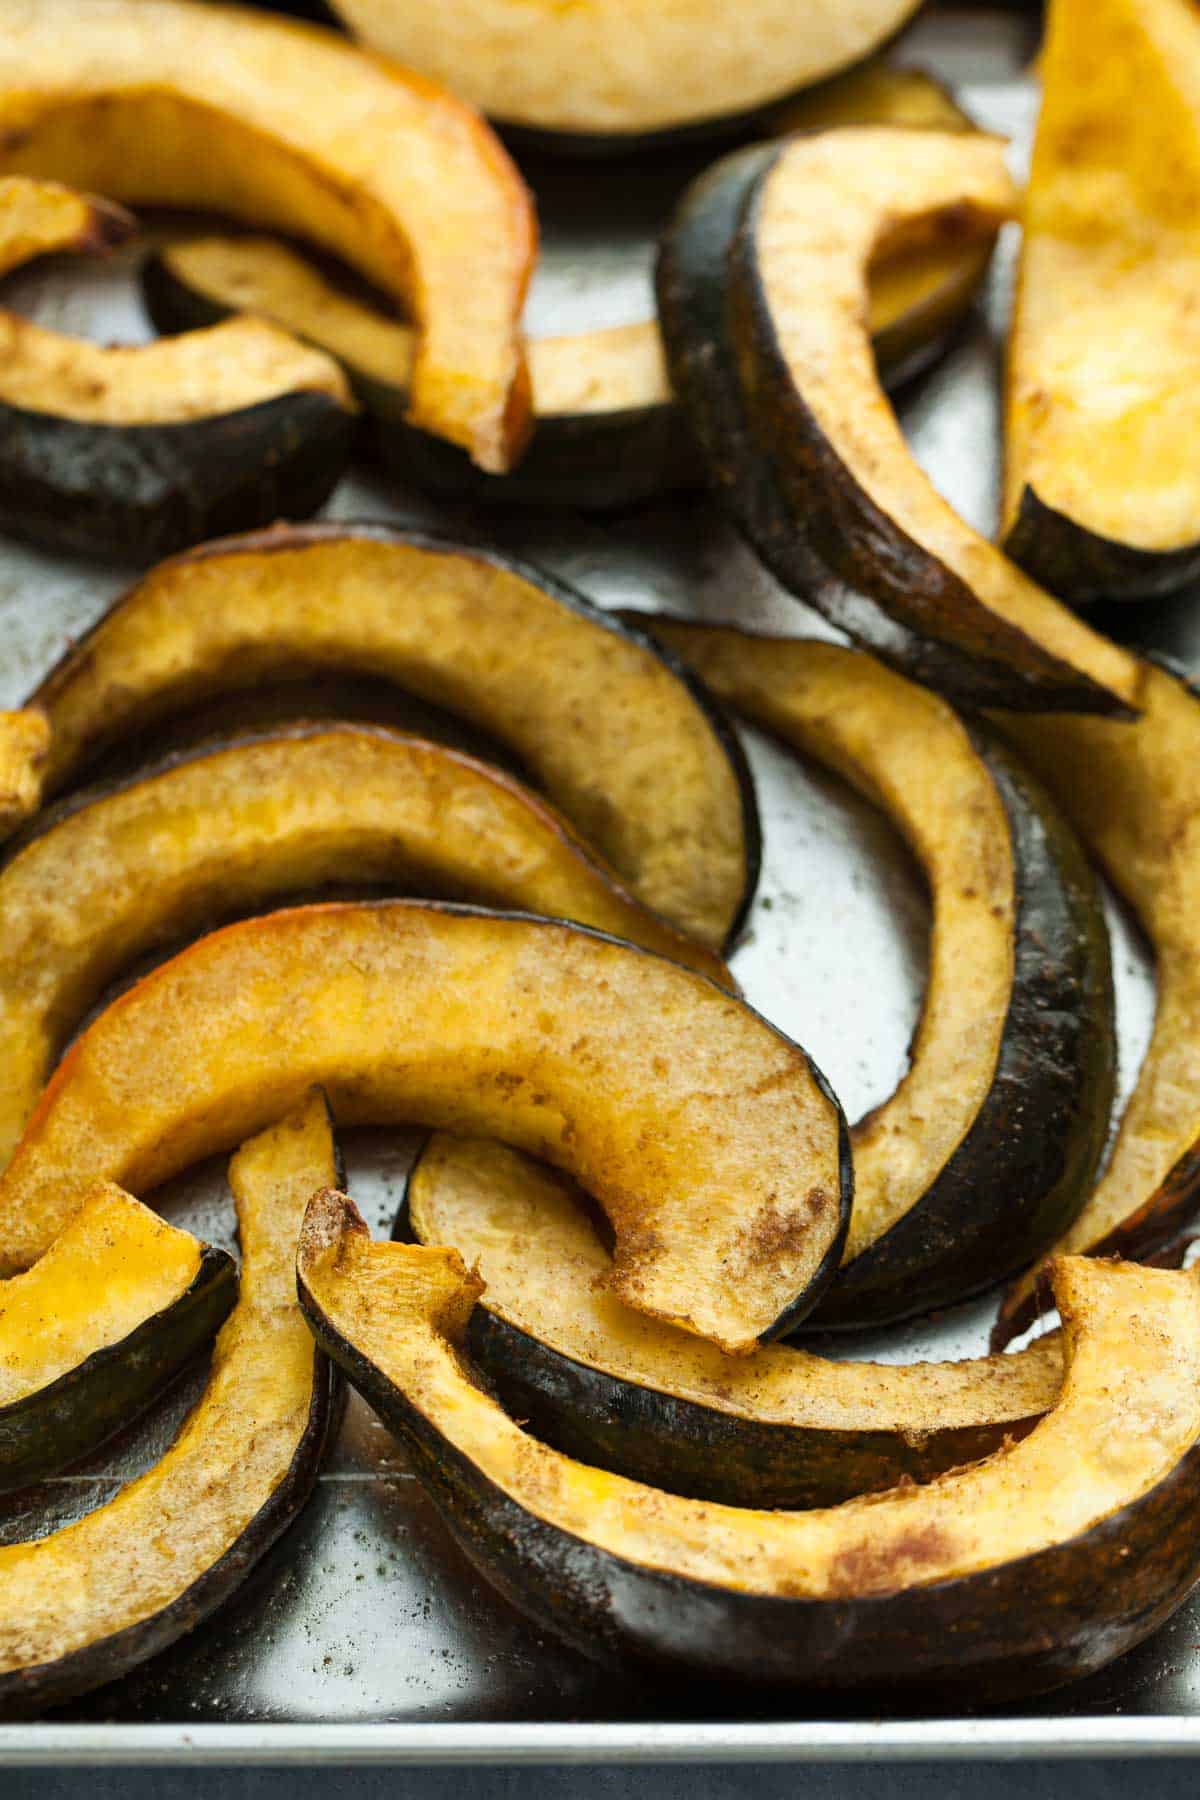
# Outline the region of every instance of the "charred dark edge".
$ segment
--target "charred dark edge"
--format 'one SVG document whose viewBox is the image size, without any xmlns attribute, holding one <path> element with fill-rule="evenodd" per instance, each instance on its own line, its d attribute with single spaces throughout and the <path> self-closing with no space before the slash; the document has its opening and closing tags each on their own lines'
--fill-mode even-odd
<svg viewBox="0 0 1200 1800">
<path fill-rule="evenodd" d="M 1039 1414 L 909 1435 L 901 1429 L 857 1431 L 770 1422 L 712 1407 L 606 1372 L 561 1351 L 492 1311 L 485 1294 L 477 1305 L 468 1328 L 467 1347 L 507 1411 L 524 1422 L 533 1436 L 575 1459 L 683 1496 L 735 1506 L 798 1509 L 829 1505 L 906 1480 L 923 1481 L 954 1466 L 976 1460 L 1033 1428 Z M 426 1243 L 414 1229 L 410 1201 L 428 1146 L 428 1139 L 406 1177 L 405 1193 L 392 1234 L 397 1241 Z"/>
<path fill-rule="evenodd" d="M 1200 1576 L 1200 1536 L 1194 1504 L 1200 1449 L 1193 1445 L 1156 1487 L 1074 1538 L 975 1574 L 877 1596 L 819 1600 L 742 1593 L 633 1563 L 533 1516 L 494 1484 L 413 1407 L 376 1366 L 337 1331 L 301 1279 L 299 1300 L 318 1341 L 393 1433 L 415 1452 L 419 1474 L 453 1536 L 481 1573 L 517 1608 L 588 1656 L 615 1665 L 638 1664 L 699 1678 L 842 1692 L 915 1693 L 931 1687 L 973 1702 L 994 1703 L 1047 1691 L 1102 1667 L 1157 1629 L 1179 1606 Z"/>
<path fill-rule="evenodd" d="M 279 1484 L 257 1514 L 217 1560 L 163 1607 L 139 1622 L 49 1662 L 0 1674 L 0 1718 L 25 1718 L 66 1699 L 115 1680 L 194 1629 L 233 1595 L 246 1577 L 298 1515 L 309 1497 L 337 1420 L 341 1384 L 326 1358 L 314 1351 L 312 1395 L 306 1425 Z"/>
<path fill-rule="evenodd" d="M 196 1274 L 188 1288 L 167 1307 L 143 1321 L 121 1341 L 96 1350 L 41 1389 L 0 1410 L 0 1494 L 52 1476 L 100 1446 L 114 1432 L 130 1423 L 169 1385 L 182 1368 L 217 1331 L 238 1297 L 235 1263 L 224 1251 L 205 1245 Z"/>
<path fill-rule="evenodd" d="M 1047 503 L 1027 484 L 1021 494 L 1017 514 L 1004 537 L 1003 550 L 1039 583 L 1071 603 L 1083 604 L 1100 601 L 1134 601 L 1164 597 L 1194 582 L 1200 574 L 1200 541 L 1164 551 L 1145 550 L 1093 531 Z"/>
<path fill-rule="evenodd" d="M 969 1133 L 928 1190 L 893 1227 L 844 1267 L 813 1324 L 841 1328 L 896 1322 L 964 1299 L 1015 1273 L 1051 1246 L 1074 1221 L 1087 1197 L 1104 1152 L 1115 1084 L 1114 1006 L 1108 938 L 1094 877 L 1076 838 L 1043 789 L 996 740 L 976 725 L 971 732 L 1007 813 L 1013 849 L 1017 900 L 1013 986 L 992 1085 Z"/>
<path fill-rule="evenodd" d="M 657 276 L 659 313 L 673 386 L 684 405 L 710 472 L 740 532 L 784 586 L 901 672 L 968 705 L 995 703 L 1014 709 L 1059 707 L 1127 714 L 1131 710 L 1104 689 L 1035 650 L 1040 677 L 1000 658 L 980 655 L 932 628 L 937 622 L 913 614 L 910 592 L 913 570 L 904 571 L 889 604 L 860 587 L 861 567 L 851 558 L 848 570 L 843 536 L 846 495 L 867 501 L 832 455 L 796 394 L 764 310 L 754 268 L 735 281 L 734 254 L 748 236 L 743 222 L 781 150 L 772 144 L 734 154 L 689 188 L 662 243 Z M 811 470 L 799 498 L 788 485 L 789 466 L 815 447 L 821 468 L 815 497 Z M 756 388 L 771 398 L 770 419 L 757 420 L 752 403 Z M 957 582 L 953 602 L 979 615 L 975 597 Z M 734 350 L 749 329 L 757 341 L 735 361 Z M 874 520 L 872 545 L 880 529 L 896 538 L 890 520 Z M 949 573 L 922 552 L 945 588 Z M 811 514 L 826 512 L 814 534 Z M 1001 628 L 1034 650 L 1013 628 Z M 735 314 L 748 313 L 748 328 Z"/>
<path fill-rule="evenodd" d="M 0 403 L 0 529 L 10 536 L 61 552 L 150 562 L 213 535 L 267 524 L 282 512 L 301 517 L 316 511 L 330 495 L 348 460 L 352 417 L 335 398 L 315 390 L 299 390 L 233 412 L 173 423 L 117 425 L 88 422 Z"/>
<path fill-rule="evenodd" d="M 665 668 L 683 688 L 718 742 L 732 771 L 739 798 L 745 863 L 743 889 L 722 943 L 726 953 L 738 939 L 755 896 L 761 862 L 762 836 L 755 786 L 739 734 L 718 702 L 675 654 L 659 644 L 647 633 L 627 624 L 614 612 L 599 607 L 574 588 L 530 564 L 480 545 L 435 532 L 401 530 L 365 521 L 337 521 L 254 531 L 207 542 L 170 559 L 163 567 L 216 557 L 288 552 L 322 544 L 367 540 L 478 561 L 522 580 L 582 620 L 631 642 Z M 76 643 L 38 687 L 26 706 L 52 708 L 55 693 L 87 658 L 93 640 L 126 601 L 128 593 L 117 600 Z"/>
</svg>

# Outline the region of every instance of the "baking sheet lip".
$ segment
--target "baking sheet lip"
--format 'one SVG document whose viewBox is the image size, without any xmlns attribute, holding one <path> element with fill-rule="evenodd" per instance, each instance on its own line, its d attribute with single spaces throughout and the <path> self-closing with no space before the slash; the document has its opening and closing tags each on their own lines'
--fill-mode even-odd
<svg viewBox="0 0 1200 1800">
<path fill-rule="evenodd" d="M 0 1725 L 0 1767 L 58 1766 L 341 1765 L 696 1763 L 922 1760 L 1177 1757 L 1200 1755 L 1200 1717 L 1012 1717 L 870 1722 L 534 1724 L 451 1723 L 164 1725 L 152 1724 Z"/>
</svg>

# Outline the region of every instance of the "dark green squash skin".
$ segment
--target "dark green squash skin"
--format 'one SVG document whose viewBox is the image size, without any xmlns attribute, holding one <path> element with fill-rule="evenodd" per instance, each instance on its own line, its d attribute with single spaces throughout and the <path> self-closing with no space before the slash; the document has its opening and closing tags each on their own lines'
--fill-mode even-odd
<svg viewBox="0 0 1200 1800">
<path fill-rule="evenodd" d="M 402 544 L 437 553 L 455 552 L 503 568 L 540 589 L 562 607 L 590 624 L 632 640 L 667 668 L 695 702 L 717 739 L 732 771 L 739 798 L 744 856 L 744 883 L 724 937 L 726 951 L 739 937 L 754 898 L 761 864 L 761 826 L 752 774 L 738 733 L 714 698 L 676 656 L 644 631 L 622 621 L 615 613 L 597 606 L 581 593 L 543 571 L 497 551 L 455 539 L 449 534 L 400 530 L 382 525 L 349 521 L 290 526 L 211 542 L 184 553 L 188 558 L 281 551 L 352 537 Z M 76 642 L 25 704 L 52 707 L 55 691 L 75 665 L 87 656 L 90 639 L 104 625 L 106 613 Z M 272 671 L 259 660 L 246 677 L 245 686 L 258 686 Z M 141 722 L 153 723 L 171 714 L 168 695 L 161 709 Z M 283 659 L 284 671 L 291 676 L 298 673 L 293 659 Z M 96 755 L 110 746 L 97 743 Z"/>
<path fill-rule="evenodd" d="M 998 742 L 977 727 L 972 732 L 1010 819 L 1017 895 L 1013 986 L 992 1087 L 968 1134 L 927 1192 L 893 1227 L 844 1267 L 809 1323 L 816 1329 L 886 1324 L 954 1303 L 997 1283 L 1033 1261 L 1073 1223 L 1091 1191 L 1105 1149 L 1116 1078 L 1114 1007 L 1109 941 L 1096 882 L 1078 841 L 1043 789 Z"/>
<path fill-rule="evenodd" d="M 978 602 L 958 578 L 896 528 L 853 480 L 792 384 L 763 296 L 754 261 L 754 203 L 781 149 L 770 144 L 737 153 L 715 166 L 688 190 L 662 242 L 657 273 L 659 314 L 673 387 L 684 405 L 711 474 L 742 534 L 782 585 L 902 673 L 968 707 L 994 705 L 1016 710 L 1128 711 L 1112 695 L 997 621 L 998 645 L 989 651 L 979 626 L 962 631 L 961 616 L 980 618 Z"/>
<path fill-rule="evenodd" d="M 145 1409 L 219 1329 L 238 1296 L 235 1264 L 225 1252 L 206 1245 L 197 1274 L 186 1292 L 165 1310 L 144 1321 L 124 1339 L 99 1350 L 37 1392 L 0 1410 L 0 1493 L 18 1489 L 55 1474 L 91 1452 Z"/>
<path fill-rule="evenodd" d="M 349 453 L 351 416 L 331 395 L 303 390 L 221 415 L 167 424 L 103 425 L 0 403 L 0 532 L 53 550 L 149 563 L 215 535 L 266 525 L 281 515 L 304 518 L 320 508 L 344 471 Z"/>
<path fill-rule="evenodd" d="M 419 1474 L 455 1539 L 486 1579 L 523 1613 L 594 1659 L 628 1668 L 630 1661 L 675 1676 L 815 1691 L 866 1692 L 889 1698 L 931 1692 L 973 1704 L 991 1704 L 1043 1692 L 1095 1671 L 1150 1635 L 1178 1608 L 1200 1576 L 1200 1516 L 1195 1505 L 1200 1449 L 1194 1446 L 1153 1490 L 1072 1540 L 972 1575 L 865 1598 L 814 1600 L 733 1591 L 637 1565 L 539 1519 L 508 1497 L 424 1418 L 375 1366 L 335 1329 L 301 1280 L 299 1299 L 319 1343 L 398 1439 L 413 1452 Z"/>
<path fill-rule="evenodd" d="M 832 1505 L 858 1494 L 883 1489 L 905 1480 L 924 1481 L 949 1468 L 984 1457 L 1008 1438 L 1020 1438 L 1037 1423 L 1037 1415 L 988 1426 L 963 1426 L 911 1437 L 897 1430 L 864 1432 L 789 1426 L 732 1414 L 609 1374 L 569 1356 L 490 1312 L 485 1298 L 476 1306 L 468 1328 L 467 1347 L 508 1413 L 524 1421 L 532 1435 L 577 1460 L 677 1494 L 734 1506 L 799 1509 Z M 393 1234 L 398 1240 L 419 1242 L 405 1198 Z M 406 1179 L 409 1191 L 420 1172 L 420 1156 Z"/>
<path fill-rule="evenodd" d="M 1165 552 L 1138 548 L 1089 530 L 1043 500 L 1029 484 L 1022 491 L 1018 511 L 1004 538 L 1003 550 L 1038 582 L 1070 603 L 1082 604 L 1103 600 L 1139 600 L 1163 597 L 1195 582 L 1200 575 L 1200 540 Z"/>
</svg>

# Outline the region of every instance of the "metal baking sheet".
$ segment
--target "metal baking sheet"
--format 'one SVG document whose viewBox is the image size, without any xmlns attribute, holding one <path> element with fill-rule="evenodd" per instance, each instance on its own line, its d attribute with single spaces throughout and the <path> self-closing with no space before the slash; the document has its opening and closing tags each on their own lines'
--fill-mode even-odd
<svg viewBox="0 0 1200 1800">
<path fill-rule="evenodd" d="M 304 1517 L 267 1558 L 233 1604 L 171 1651 L 40 1724 L 0 1728 L 0 1762 L 542 1760 L 1182 1752 L 1200 1748 L 1200 1599 L 1150 1642 L 1104 1673 L 1017 1713 L 950 1717 L 830 1712 L 828 1700 L 760 1714 L 752 1696 L 623 1682 L 533 1629 L 489 1591 L 449 1540 L 400 1451 L 357 1400 Z M 766 828 L 760 896 L 733 965 L 751 1001 L 813 1051 L 853 1115 L 882 1100 L 901 1076 L 925 978 L 928 913 L 920 879 L 890 827 L 839 784 L 751 732 L 747 735 Z M 573 581 L 601 604 L 653 606 L 799 634 L 831 635 L 821 621 L 778 591 L 702 495 L 600 521 L 553 513 L 453 511 L 356 475 L 338 490 L 328 513 L 479 530 Z M 625 322 L 648 312 L 654 230 L 698 159 L 672 156 L 666 164 L 530 166 L 543 208 L 546 248 L 529 309 L 533 330 Z M 998 457 L 998 366 L 1013 254 L 1006 244 L 982 315 L 939 369 L 904 397 L 900 412 L 917 454 L 950 499 L 982 530 L 994 527 Z M 131 571 L 64 561 L 7 545 L 0 547 L 0 705 L 13 704 L 131 578 Z M 978 7 L 934 10 L 907 41 L 901 54 L 950 80 L 979 121 L 1013 137 L 1015 158 L 1026 153 L 1037 99 L 1022 71 L 1034 46 L 1027 14 Z M 0 1511 L 0 1541 L 36 1535 L 100 1503 L 156 1455 L 199 1389 L 201 1370 L 178 1387 L 151 1420 L 77 1470 Z M 128 264 L 101 273 L 60 269 L 13 283 L 14 303 L 45 322 L 106 339 L 135 341 L 147 335 Z M 1153 974 L 1144 946 L 1118 907 L 1109 903 L 1118 997 L 1122 1097 L 1129 1090 L 1153 1020 Z M 975 1354 L 984 1348 L 994 1300 L 833 1352 L 894 1358 Z M 402 1132 L 349 1135 L 350 1186 L 378 1232 L 389 1228 L 412 1141 Z M 1200 665 L 1200 619 L 1187 596 L 1105 615 L 1105 629 Z M 220 1162 L 175 1183 L 159 1197 L 171 1218 L 228 1243 L 233 1223 Z"/>
</svg>

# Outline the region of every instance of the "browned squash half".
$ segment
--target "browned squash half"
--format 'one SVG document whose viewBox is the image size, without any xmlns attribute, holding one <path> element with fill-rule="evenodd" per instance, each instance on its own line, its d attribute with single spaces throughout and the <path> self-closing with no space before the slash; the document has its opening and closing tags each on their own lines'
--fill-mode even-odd
<svg viewBox="0 0 1200 1800">
<path fill-rule="evenodd" d="M 591 1655 L 665 1665 L 680 1673 L 799 1687 L 952 1693 L 990 1701 L 1046 1689 L 1105 1664 L 1152 1632 L 1184 1599 L 1200 1574 L 1200 1284 L 1196 1275 L 1062 1258 L 1055 1269 L 1056 1296 L 1066 1324 L 1066 1375 L 1059 1402 L 1023 1440 L 942 1477 L 806 1512 L 742 1510 L 667 1494 L 573 1461 L 530 1436 L 487 1392 L 464 1355 L 471 1312 L 483 1285 L 454 1250 L 372 1243 L 350 1200 L 324 1193 L 310 1204 L 298 1251 L 299 1298 L 318 1340 L 407 1447 L 451 1530 L 484 1576 L 536 1621 Z"/>
<path fill-rule="evenodd" d="M 44 254 L 67 252 L 102 253 L 129 236 L 136 227 L 133 218 L 121 208 L 56 183 L 18 176 L 0 178 L 0 277 Z"/>
<path fill-rule="evenodd" d="M 17 824 L 36 810 L 40 799 L 43 768 L 50 741 L 50 727 L 47 717 L 35 707 L 22 710 L 0 712 L 0 837 L 6 836 Z"/>
<path fill-rule="evenodd" d="M 917 0 L 857 0 L 851 5 L 795 7 L 793 0 L 740 0 L 732 10 L 724 0 L 689 0 L 665 6 L 653 0 L 591 0 L 585 5 L 528 7 L 519 0 L 449 0 L 435 9 L 421 0 L 335 0 L 336 10 L 365 42 L 441 81 L 503 123 L 534 131 L 555 143 L 583 141 L 589 149 L 624 150 L 660 133 L 723 125 L 860 61 L 897 33 L 916 10 Z"/>
<path fill-rule="evenodd" d="M 156 327 L 170 333 L 205 327 L 244 310 L 255 311 L 338 358 L 371 420 L 369 438 L 387 464 L 440 493 L 591 508 L 620 506 L 702 479 L 702 468 L 669 385 L 657 323 L 652 320 L 533 340 L 528 346 L 535 433 L 520 466 L 499 478 L 472 468 L 465 456 L 403 425 L 414 339 L 410 327 L 324 274 L 312 262 L 278 240 L 254 236 L 203 235 L 169 242 L 142 266 L 143 294 Z M 907 379 L 937 355 L 974 301 L 990 261 L 992 241 L 885 253 L 870 269 L 870 330 L 881 374 L 890 385 Z M 973 125 L 946 90 L 924 72 L 873 62 L 781 108 L 768 122 L 773 134 L 863 122 L 966 131 Z"/>
<path fill-rule="evenodd" d="M 706 977 L 650 953 L 565 923 L 405 901 L 303 907 L 230 926 L 183 951 L 113 1003 L 74 1044 L 47 1088 L 0 1183 L 0 1263 L 9 1270 L 33 1262 L 80 1203 L 83 1159 L 90 1174 L 145 1188 L 279 1116 L 315 1081 L 326 1085 L 337 1116 L 348 1123 L 416 1122 L 505 1139 L 568 1170 L 607 1210 L 616 1235 L 612 1289 L 636 1308 L 742 1353 L 796 1322 L 818 1299 L 839 1260 L 852 1198 L 849 1147 L 840 1107 L 802 1050 Z"/>
<path fill-rule="evenodd" d="M 1054 592 L 1076 601 L 1156 595 L 1192 582 L 1200 572 L 1200 326 L 1194 301 L 1200 271 L 1200 19 L 1190 0 L 1052 0 L 1042 61 L 1043 101 L 1024 213 L 1023 249 L 1009 352 L 1003 535 L 1007 552 Z"/>
<path fill-rule="evenodd" d="M 132 730 L 215 694 L 241 691 L 272 675 L 341 668 L 379 676 L 467 719 L 513 751 L 531 777 L 647 904 L 703 943 L 717 948 L 736 934 L 752 896 L 758 868 L 758 824 L 748 772 L 735 735 L 697 685 L 649 641 L 562 584 L 500 554 L 430 536 L 359 524 L 290 529 L 222 543 L 160 566 L 118 603 L 50 675 L 33 702 L 50 720 L 51 741 L 42 776 L 47 794 L 61 787 L 97 752 Z"/>
<path fill-rule="evenodd" d="M 1120 726 L 1066 719 L 1008 720 L 1004 727 L 1050 788 L 1091 852 L 1138 919 L 1156 957 L 1157 1003 L 1152 1036 L 1101 1181 L 1058 1247 L 1067 1252 L 1148 1256 L 1169 1245 L 1191 1218 L 1200 1197 L 1200 823 L 1195 794 L 1200 757 L 1200 699 L 1188 682 L 1168 670 L 1149 663 L 1145 669 L 1142 716 L 1135 724 Z M 997 1343 L 1007 1342 L 1049 1303 L 1047 1269 L 1041 1266 L 1020 1279 L 1006 1298 L 996 1330 Z"/>
<path fill-rule="evenodd" d="M 868 270 L 881 252 L 990 236 L 1016 200 L 1000 142 L 984 136 L 858 128 L 790 140 L 781 150 L 756 148 L 721 163 L 690 191 L 665 239 L 658 275 L 659 310 L 673 383 L 740 526 L 783 584 L 896 665 L 966 704 L 1128 713 L 1137 703 L 1137 660 L 1089 630 L 962 521 L 917 467 L 879 383 L 867 327 Z"/>
<path fill-rule="evenodd" d="M 68 31 L 59 0 L 31 0 L 7 20 L 0 42 L 0 173 L 46 176 L 129 203 L 206 208 L 306 238 L 343 259 L 403 305 L 419 331 L 409 399 L 412 423 L 464 447 L 484 469 L 504 470 L 517 458 L 526 434 L 529 394 L 518 325 L 537 238 L 526 190 L 499 143 L 474 112 L 431 83 L 357 49 L 326 30 L 237 8 L 175 0 L 73 0 Z"/>
<path fill-rule="evenodd" d="M 99 1181 L 45 1255 L 28 1271 L 0 1285 L 0 1492 L 40 1480 L 87 1454 L 149 1403 L 213 1335 L 235 1302 L 238 1281 L 231 1257 L 170 1226 L 116 1186 Z"/>
<path fill-rule="evenodd" d="M 585 1200 L 565 1177 L 499 1144 L 438 1134 L 429 1141 L 409 1178 L 400 1230 L 427 1245 L 452 1245 L 486 1283 L 483 1299 L 471 1316 L 466 1345 L 509 1411 L 540 1439 L 581 1460 L 674 1492 L 733 1505 L 803 1507 L 828 1504 L 974 1460 L 1025 1432 L 1055 1403 L 1062 1380 L 1062 1351 L 1058 1334 L 1047 1334 L 1025 1351 L 971 1361 L 898 1365 L 828 1360 L 791 1347 L 769 1345 L 742 1359 L 627 1309 L 605 1285 L 611 1261 Z"/>
<path fill-rule="evenodd" d="M 262 319 L 240 318 L 163 343 L 126 347 L 105 347 L 48 330 L 14 313 L 0 310 L 0 530 L 60 550 L 150 560 L 221 531 L 267 525 L 284 510 L 303 517 L 322 505 L 345 468 L 350 442 L 348 386 L 337 362 Z M 107 223 L 91 203 L 54 184 L 15 177 L 0 181 L 0 272 L 49 247 L 104 245 Z"/>
<path fill-rule="evenodd" d="M 318 1095 L 239 1151 L 228 1171 L 238 1215 L 243 1268 L 238 1302 L 218 1338 L 204 1395 L 159 1463 L 123 1488 L 111 1501 L 43 1539 L 0 1547 L 0 1717 L 23 1716 L 117 1677 L 188 1632 L 231 1595 L 301 1509 L 315 1480 L 328 1434 L 335 1395 L 329 1365 L 315 1347 L 296 1303 L 294 1264 L 297 1235 L 307 1199 L 337 1166 L 326 1108 Z"/>
<path fill-rule="evenodd" d="M 0 1167 L 7 1159 L 65 1041 L 109 981 L 145 952 L 242 913 L 330 884 L 391 882 L 405 889 L 570 918 L 645 945 L 729 985 L 731 977 L 715 955 L 690 942 L 640 905 L 547 806 L 510 777 L 457 752 L 376 727 L 334 724 L 299 727 L 283 735 L 204 749 L 98 797 L 85 795 L 41 814 L 0 868 L 0 1062 L 6 1077 L 0 1097 Z"/>
<path fill-rule="evenodd" d="M 723 702 L 844 778 L 893 821 L 923 870 L 932 902 L 929 979 L 909 1069 L 894 1094 L 854 1126 L 855 1203 L 842 1271 L 814 1317 L 817 1324 L 879 1323 L 953 1302 L 1015 1271 L 1063 1232 L 1088 1201 L 1107 1137 L 1116 1075 L 1108 940 L 1098 890 L 1075 836 L 1047 795 L 992 733 L 960 719 L 945 701 L 858 650 L 811 640 L 779 640 L 656 616 L 642 622 L 685 660 Z"/>
</svg>

